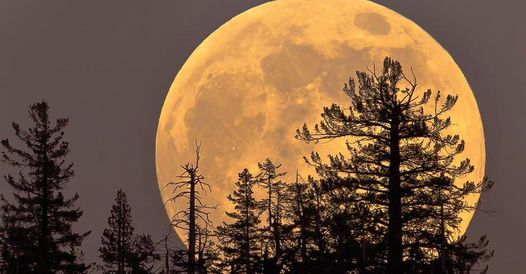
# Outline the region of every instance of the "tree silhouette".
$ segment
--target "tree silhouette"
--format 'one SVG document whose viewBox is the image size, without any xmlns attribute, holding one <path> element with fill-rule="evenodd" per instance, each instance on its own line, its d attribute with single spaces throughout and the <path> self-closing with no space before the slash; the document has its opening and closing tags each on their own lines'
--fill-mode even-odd
<svg viewBox="0 0 526 274">
<path fill-rule="evenodd" d="M 187 273 L 188 265 L 188 251 L 185 249 L 172 249 L 169 254 L 171 266 L 170 270 L 171 271 L 167 273 Z"/>
<path fill-rule="evenodd" d="M 134 228 L 132 224 L 131 208 L 127 200 L 126 193 L 119 189 L 116 196 L 115 203 L 112 207 L 110 216 L 108 219 L 108 226 L 110 227 L 104 229 L 101 239 L 101 247 L 99 248 L 100 256 L 104 263 L 107 271 L 114 271 L 118 274 L 125 274 L 128 267 L 128 260 L 132 249 Z"/>
<path fill-rule="evenodd" d="M 307 267 L 311 262 L 308 249 L 313 234 L 311 230 L 312 218 L 313 214 L 310 210 L 311 200 L 308 192 L 309 188 L 309 184 L 300 181 L 300 176 L 297 172 L 295 182 L 287 186 L 286 197 L 285 201 L 286 207 L 284 214 L 286 219 L 289 220 L 289 228 L 288 230 L 292 232 L 288 237 L 289 245 L 285 252 L 285 263 L 292 272 L 300 274 L 308 273 L 308 269 Z"/>
<path fill-rule="evenodd" d="M 258 273 L 260 266 L 261 252 L 259 227 L 260 221 L 259 216 L 261 212 L 261 204 L 253 196 L 253 189 L 257 182 L 247 168 L 239 174 L 236 184 L 237 189 L 232 194 L 228 196 L 228 200 L 233 203 L 235 207 L 233 212 L 226 212 L 227 217 L 231 219 L 231 223 L 225 223 L 217 228 L 220 246 L 223 257 L 222 267 L 232 273 L 248 273 L 246 274 Z"/>
<path fill-rule="evenodd" d="M 8 211 L 4 204 L 2 207 L 2 221 L 0 229 L 0 242 L 1 246 L 0 255 L 1 260 L 0 273 L 31 273 L 31 269 L 32 257 L 27 252 L 31 246 L 32 242 L 28 241 L 27 230 L 22 227 L 20 222 L 13 216 L 13 212 Z"/>
<path fill-rule="evenodd" d="M 104 229 L 99 250 L 99 256 L 103 260 L 105 273 L 115 273 L 119 274 L 130 273 L 151 273 L 152 265 L 154 262 L 160 259 L 159 255 L 155 252 L 155 246 L 150 235 L 138 235 L 134 234 L 134 230 L 131 213 L 131 208 L 127 200 L 126 193 L 119 189 L 116 196 L 115 203 L 112 207 L 110 216 L 108 219 L 108 228 Z"/>
<path fill-rule="evenodd" d="M 327 223 L 326 214 L 329 213 L 327 209 L 327 202 L 326 198 L 323 194 L 320 184 L 316 181 L 309 177 L 310 190 L 309 188 L 309 197 L 311 200 L 310 210 L 310 214 L 312 214 L 312 231 L 316 248 L 312 251 L 312 256 L 315 260 L 316 264 L 327 267 L 324 258 L 327 252 Z M 328 237 L 334 236 L 333 234 Z"/>
<path fill-rule="evenodd" d="M 132 248 L 129 254 L 128 260 L 131 270 L 131 274 L 143 274 L 156 273 L 154 271 L 155 263 L 160 259 L 160 255 L 156 251 L 156 246 L 149 234 L 142 234 L 140 235 L 134 235 L 132 243 Z"/>
<path fill-rule="evenodd" d="M 219 256 L 215 242 L 210 239 L 217 236 L 209 227 L 203 227 L 205 228 L 198 227 L 199 229 L 197 243 L 198 256 L 197 263 L 198 267 L 198 271 L 200 274 L 211 273 L 218 273 L 216 266 L 219 261 Z"/>
<path fill-rule="evenodd" d="M 181 199 L 187 200 L 188 207 L 177 212 L 172 218 L 172 225 L 185 231 L 188 233 L 187 262 L 187 272 L 194 273 L 199 270 L 198 259 L 203 263 L 205 250 L 203 249 L 210 247 L 210 239 L 211 233 L 208 228 L 212 226 L 209 216 L 209 210 L 215 208 L 205 205 L 202 200 L 201 192 L 211 191 L 211 186 L 204 181 L 204 177 L 199 173 L 200 149 L 200 144 L 196 143 L 196 159 L 194 164 L 188 163 L 182 166 L 183 172 L 179 177 L 179 181 L 175 182 L 169 182 L 165 187 L 171 187 L 174 196 L 167 200 L 166 203 L 175 202 Z M 195 258 L 197 254 L 200 258 Z M 199 244 L 198 239 L 201 241 Z"/>
<path fill-rule="evenodd" d="M 347 138 L 348 158 L 342 154 L 330 155 L 327 163 L 323 161 L 318 153 L 313 152 L 308 163 L 315 166 L 322 182 L 329 182 L 334 188 L 344 188 L 355 194 L 359 200 L 366 202 L 375 213 L 374 225 L 387 228 L 384 237 L 387 247 L 387 273 L 401 274 L 413 264 L 431 261 L 439 251 L 444 233 L 451 235 L 458 229 L 460 212 L 473 209 L 464 201 L 467 196 L 481 191 L 487 182 L 467 182 L 459 187 L 454 184 L 455 180 L 473 171 L 473 167 L 468 159 L 457 161 L 458 156 L 464 151 L 464 141 L 457 135 L 451 135 L 444 133 L 451 126 L 451 118 L 445 117 L 459 98 L 448 95 L 443 101 L 438 91 L 432 100 L 432 93 L 429 89 L 420 96 L 416 94 L 416 78 L 409 79 L 402 70 L 400 63 L 390 58 L 385 58 L 382 71 L 357 72 L 357 83 L 352 77 L 343 89 L 350 100 L 350 107 L 343 109 L 337 104 L 323 108 L 322 121 L 311 131 L 306 124 L 297 133 L 297 138 L 306 142 Z M 437 221 L 444 206 L 447 212 L 444 217 L 445 231 L 440 231 Z"/>
<path fill-rule="evenodd" d="M 437 273 L 459 274 L 466 273 L 472 273 L 477 270 L 481 273 L 486 273 L 488 269 L 487 265 L 481 270 L 475 268 L 488 261 L 493 255 L 493 251 L 489 252 L 488 247 L 489 242 L 486 236 L 482 236 L 476 243 L 468 243 L 465 235 L 455 241 L 447 245 L 448 255 L 445 257 L 444 262 Z"/>
<path fill-rule="evenodd" d="M 170 226 L 168 232 L 164 234 L 160 242 L 162 249 L 160 256 L 162 257 L 163 263 L 163 268 L 162 273 L 164 274 L 173 273 L 172 269 L 171 258 L 174 252 L 173 248 L 169 245 L 170 237 L 173 233 L 173 229 L 170 224 Z"/>
<path fill-rule="evenodd" d="M 64 141 L 64 129 L 68 124 L 68 119 L 60 118 L 53 123 L 49 116 L 49 107 L 47 102 L 43 101 L 30 106 L 28 113 L 33 125 L 28 129 L 23 129 L 16 123 L 12 124 L 16 136 L 23 148 L 19 148 L 6 139 L 0 141 L 5 150 L 2 154 L 2 160 L 20 171 L 16 178 L 10 175 L 4 177 L 7 182 L 13 189 L 13 200 L 9 201 L 3 197 L 2 214 L 3 225 L 2 236 L 5 251 L 4 258 L 4 270 L 11 273 L 38 273 L 42 274 L 62 272 L 69 273 L 82 273 L 88 268 L 84 263 L 79 262 L 76 250 L 89 232 L 80 234 L 73 232 L 72 226 L 82 216 L 82 212 L 75 204 L 79 197 L 76 193 L 70 198 L 66 198 L 63 193 L 64 188 L 74 175 L 73 166 L 65 160 L 70 151 L 68 142 Z"/>
<path fill-rule="evenodd" d="M 324 270 L 328 267 L 327 260 L 327 246 L 328 238 L 332 236 L 327 234 L 327 221 L 323 218 L 330 215 L 327 211 L 326 202 L 317 183 L 316 184 L 310 176 L 308 182 L 304 182 L 300 175 L 296 172 L 296 179 L 294 183 L 287 185 L 285 196 L 285 211 L 284 215 L 286 223 L 284 231 L 285 231 L 287 246 L 284 252 L 284 263 L 289 272 L 286 273 L 325 273 Z"/>
<path fill-rule="evenodd" d="M 284 182 L 278 179 L 287 173 L 279 172 L 280 165 L 276 165 L 268 158 L 262 163 L 258 163 L 259 173 L 256 177 L 257 183 L 266 193 L 266 198 L 262 200 L 262 204 L 267 215 L 267 226 L 262 228 L 264 232 L 262 236 L 264 241 L 263 245 L 265 250 L 265 271 L 269 273 L 276 273 L 280 272 L 279 260 L 282 255 L 282 236 L 283 226 L 282 222 L 284 193 Z"/>
</svg>

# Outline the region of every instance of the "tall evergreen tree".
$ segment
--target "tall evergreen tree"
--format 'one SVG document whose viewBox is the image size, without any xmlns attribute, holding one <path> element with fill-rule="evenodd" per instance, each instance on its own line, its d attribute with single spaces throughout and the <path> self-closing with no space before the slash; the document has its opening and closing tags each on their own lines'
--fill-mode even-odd
<svg viewBox="0 0 526 274">
<path fill-rule="evenodd" d="M 310 238 L 311 216 L 308 209 L 310 200 L 308 196 L 308 184 L 299 181 L 300 177 L 298 173 L 296 173 L 296 181 L 287 186 L 287 199 L 285 200 L 286 208 L 284 215 L 286 219 L 290 221 L 289 230 L 292 232 L 288 239 L 289 243 L 285 251 L 285 262 L 292 271 L 299 274 L 307 273 L 306 265 L 309 263 L 308 248 L 308 242 Z"/>
<path fill-rule="evenodd" d="M 163 261 L 163 267 L 162 274 L 165 274 L 172 273 L 171 269 L 172 267 L 171 260 L 171 256 L 173 252 L 174 252 L 169 243 L 170 237 L 172 235 L 173 231 L 171 226 L 170 225 L 169 231 L 163 235 L 161 242 L 162 244 L 162 250 L 161 254 Z"/>
<path fill-rule="evenodd" d="M 343 90 L 350 99 L 350 106 L 345 109 L 336 104 L 323 108 L 322 121 L 314 127 L 313 133 L 306 124 L 302 130 L 297 130 L 297 138 L 307 142 L 347 138 L 349 157 L 342 155 L 330 155 L 328 163 L 322 160 L 318 153 L 312 153 L 310 163 L 315 166 L 322 181 L 333 181 L 333 186 L 346 188 L 357 195 L 378 213 L 375 225 L 386 228 L 386 234 L 382 236 L 385 240 L 387 252 L 387 273 L 398 274 L 404 273 L 414 261 L 409 261 L 414 253 L 428 261 L 435 257 L 440 248 L 441 236 L 437 224 L 440 208 L 444 203 L 453 210 L 445 217 L 446 229 L 451 233 L 458 229 L 460 220 L 458 216 L 461 212 L 473 209 L 464 201 L 467 196 L 479 192 L 485 183 L 467 182 L 459 187 L 454 184 L 455 180 L 473 171 L 473 167 L 468 159 L 457 161 L 464 149 L 464 141 L 457 135 L 451 135 L 444 133 L 451 127 L 451 119 L 446 115 L 454 106 L 458 98 L 449 95 L 442 101 L 438 91 L 432 100 L 432 93 L 429 89 L 419 96 L 416 92 L 416 79 L 410 79 L 403 73 L 401 63 L 386 57 L 380 75 L 373 71 L 367 72 L 357 72 L 358 86 L 352 77 Z M 421 240 L 431 238 L 426 244 Z"/>
<path fill-rule="evenodd" d="M 12 215 L 13 213 L 6 210 L 5 205 L 3 205 L 1 214 L 0 241 L 1 248 L 0 253 L 1 262 L 0 267 L 0 273 L 31 273 L 31 267 L 32 259 L 31 255 L 24 251 L 30 247 L 32 243 L 28 241 L 27 230 L 22 227 L 20 222 Z"/>
<path fill-rule="evenodd" d="M 263 245 L 265 250 L 265 267 L 267 273 L 275 273 L 280 272 L 279 260 L 282 255 L 282 243 L 283 225 L 282 221 L 285 186 L 286 185 L 279 179 L 287 173 L 278 171 L 282 165 L 276 165 L 268 158 L 262 163 L 258 163 L 259 173 L 256 178 L 258 184 L 266 193 L 266 197 L 261 201 L 265 211 L 266 211 L 267 223 L 262 229 L 264 231 L 262 240 L 264 241 Z"/>
<path fill-rule="evenodd" d="M 160 255 L 156 251 L 156 245 L 149 234 L 142 234 L 138 235 L 134 235 L 132 243 L 132 248 L 128 258 L 128 263 L 130 266 L 131 274 L 146 274 L 155 273 L 155 263 L 161 259 Z"/>
<path fill-rule="evenodd" d="M 105 265 L 106 270 L 109 272 L 113 271 L 118 274 L 124 274 L 129 268 L 128 260 L 132 255 L 134 232 L 134 228 L 132 223 L 131 208 L 127 200 L 126 193 L 119 189 L 116 196 L 115 203 L 112 207 L 110 216 L 108 219 L 108 223 L 109 227 L 104 229 L 101 239 L 101 247 L 99 248 L 100 256 Z"/>
<path fill-rule="evenodd" d="M 118 274 L 131 273 L 135 273 L 139 274 L 146 273 L 151 273 L 155 262 L 160 260 L 160 256 L 156 252 L 156 248 L 154 242 L 149 234 L 143 234 L 139 235 L 135 234 L 132 220 L 131 209 L 124 191 L 118 189 L 116 197 L 115 203 L 112 207 L 110 216 L 108 219 L 108 228 L 104 229 L 99 250 L 99 255 L 105 265 L 103 267 L 106 273 L 114 273 Z"/>
<path fill-rule="evenodd" d="M 35 273 L 44 274 L 61 272 L 70 273 L 82 273 L 88 268 L 84 263 L 79 262 L 75 249 L 81 245 L 83 240 L 89 233 L 75 233 L 72 228 L 73 224 L 77 222 L 83 213 L 75 204 L 79 197 L 76 193 L 71 198 L 66 198 L 63 191 L 74 175 L 73 164 L 67 162 L 66 157 L 70 151 L 68 142 L 64 140 L 64 129 L 68 124 L 68 119 L 60 118 L 53 123 L 49 116 L 49 107 L 46 101 L 30 105 L 28 113 L 33 125 L 26 130 L 16 123 L 12 124 L 16 136 L 23 148 L 14 145 L 7 139 L 2 140 L 1 144 L 5 150 L 2 154 L 2 159 L 11 166 L 20 170 L 16 178 L 10 175 L 5 176 L 6 181 L 13 189 L 13 199 L 9 201 L 3 197 L 2 216 L 4 224 L 2 231 L 3 243 L 9 246 L 9 254 L 5 266 L 11 273 Z"/>
<path fill-rule="evenodd" d="M 199 230 L 197 234 L 197 270 L 199 274 L 216 273 L 222 273 L 220 268 L 218 268 L 219 259 L 220 259 L 218 250 L 216 244 L 211 238 L 217 235 L 207 227 L 202 228 L 200 225 L 198 228 Z"/>
<path fill-rule="evenodd" d="M 261 251 L 259 229 L 261 209 L 261 204 L 253 197 L 253 189 L 257 181 L 253 177 L 248 169 L 244 169 L 239 175 L 236 184 L 237 189 L 232 194 L 228 196 L 228 200 L 235 205 L 233 212 L 226 212 L 227 216 L 233 221 L 230 223 L 225 223 L 217 229 L 220 245 L 224 261 L 221 265 L 231 273 L 242 273 L 251 274 L 260 272 L 261 255 Z"/>
<path fill-rule="evenodd" d="M 309 176 L 309 182 L 300 181 L 301 176 L 297 172 L 295 182 L 288 185 L 286 191 L 286 198 L 285 200 L 286 208 L 284 216 L 287 222 L 286 227 L 288 243 L 284 252 L 285 266 L 293 273 L 323 273 L 322 271 L 325 266 L 321 262 L 324 255 L 327 238 L 322 227 L 325 222 L 322 218 L 325 208 L 320 193 Z"/>
</svg>

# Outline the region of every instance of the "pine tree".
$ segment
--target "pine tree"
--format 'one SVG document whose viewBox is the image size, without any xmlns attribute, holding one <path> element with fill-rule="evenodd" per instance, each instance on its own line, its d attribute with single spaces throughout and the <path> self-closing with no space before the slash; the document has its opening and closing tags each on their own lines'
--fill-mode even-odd
<svg viewBox="0 0 526 274">
<path fill-rule="evenodd" d="M 199 274 L 216 273 L 222 273 L 220 268 L 218 268 L 219 260 L 219 256 L 216 243 L 210 239 L 217 235 L 207 227 L 202 228 L 201 226 L 198 226 L 197 241 L 197 270 Z"/>
<path fill-rule="evenodd" d="M 15 217 L 12 212 L 7 211 L 5 208 L 2 208 L 2 221 L 0 229 L 0 243 L 1 247 L 0 254 L 1 261 L 0 268 L 0 273 L 31 273 L 31 267 L 30 269 L 31 259 L 30 255 L 24 252 L 31 244 L 31 242 L 27 242 L 27 230 L 22 228 L 20 224 Z"/>
<path fill-rule="evenodd" d="M 289 222 L 286 226 L 288 244 L 284 252 L 284 263 L 289 270 L 293 273 L 303 274 L 308 273 L 312 270 L 311 266 L 312 262 L 311 257 L 312 244 L 314 240 L 312 229 L 313 219 L 312 201 L 309 192 L 309 184 L 305 182 L 300 181 L 301 177 L 297 172 L 295 182 L 288 185 L 286 189 L 286 193 L 284 217 Z"/>
<path fill-rule="evenodd" d="M 131 212 L 131 208 L 128 202 L 126 193 L 119 189 L 116 196 L 115 203 L 112 207 L 108 223 L 109 227 L 104 229 L 99 250 L 99 257 L 103 260 L 105 273 L 115 273 L 119 274 L 130 273 L 153 273 L 152 270 L 156 261 L 160 260 L 160 255 L 156 253 L 156 247 L 150 235 L 148 234 L 134 234 L 134 230 Z"/>
<path fill-rule="evenodd" d="M 174 250 L 170 250 L 169 256 L 171 265 L 170 272 L 168 273 L 186 273 L 188 268 L 188 264 L 187 260 L 188 258 L 188 254 L 187 250 L 183 249 L 172 249 Z"/>
<path fill-rule="evenodd" d="M 169 231 L 163 235 L 161 242 L 162 244 L 162 251 L 161 255 L 163 260 L 163 269 L 162 273 L 165 274 L 171 273 L 171 263 L 170 258 L 171 260 L 171 254 L 173 253 L 173 249 L 171 248 L 169 244 L 170 236 L 172 235 L 173 231 L 172 232 L 172 227 L 170 225 Z"/>
<path fill-rule="evenodd" d="M 448 254 L 444 261 L 445 261 L 444 266 L 441 270 L 443 272 L 437 272 L 435 273 L 452 274 L 475 273 L 477 272 L 483 274 L 487 273 L 488 269 L 487 265 L 481 269 L 475 269 L 478 267 L 487 262 L 493 255 L 493 251 L 488 251 L 488 246 L 489 242 L 486 236 L 480 237 L 478 241 L 473 243 L 469 243 L 466 236 L 463 236 L 458 239 L 448 244 L 446 247 Z"/>
<path fill-rule="evenodd" d="M 382 234 L 377 231 L 378 227 L 374 225 L 376 215 L 373 208 L 369 207 L 368 203 L 362 201 L 361 196 L 357 193 L 345 188 L 334 187 L 332 179 L 325 181 L 314 183 L 314 188 L 316 192 L 320 192 L 324 203 L 323 225 L 327 235 L 326 246 L 325 257 L 322 262 L 326 270 L 331 269 L 328 273 L 374 273 L 378 269 L 374 267 L 378 254 L 378 250 L 375 250 L 377 245 L 382 243 L 376 237 Z"/>
<path fill-rule="evenodd" d="M 119 189 L 116 196 L 115 203 L 112 207 L 110 216 L 108 219 L 108 228 L 104 229 L 101 239 L 101 247 L 99 248 L 100 256 L 104 263 L 106 271 L 113 271 L 118 274 L 124 274 L 129 268 L 128 260 L 132 255 L 134 235 L 134 228 L 132 223 L 131 208 L 127 200 L 126 193 Z"/>
<path fill-rule="evenodd" d="M 446 216 L 446 226 L 448 231 L 455 231 L 458 227 L 460 220 L 458 216 L 461 212 L 472 209 L 465 201 L 466 196 L 479 192 L 486 182 L 467 182 L 460 187 L 454 184 L 455 180 L 473 171 L 473 167 L 468 159 L 456 161 L 464 149 L 464 141 L 457 135 L 444 134 L 451 124 L 451 119 L 445 116 L 454 106 L 458 97 L 449 95 L 442 101 L 439 91 L 432 99 L 432 90 L 427 90 L 419 97 L 416 92 L 416 79 L 409 79 L 403 72 L 400 63 L 389 58 L 385 58 L 382 72 L 378 75 L 375 71 L 357 72 L 358 86 L 352 77 L 343 90 L 350 99 L 350 107 L 343 109 L 337 104 L 323 108 L 322 121 L 314 127 L 313 133 L 306 124 L 302 130 L 297 130 L 297 138 L 307 142 L 315 142 L 326 139 L 347 138 L 349 158 L 342 154 L 329 156 L 329 163 L 324 162 L 318 153 L 313 152 L 309 163 L 315 166 L 322 181 L 334 180 L 333 185 L 345 188 L 357 195 L 377 213 L 375 225 L 385 229 L 387 272 L 391 274 L 401 274 L 415 261 L 409 261 L 417 256 L 429 262 L 434 258 L 440 248 L 441 237 L 437 227 L 437 222 L 441 205 L 446 201 L 451 213 Z M 432 238 L 431 242 L 423 243 L 422 239 Z M 425 107 L 434 111 L 424 111 Z M 407 253 L 412 254 L 404 260 Z"/>
<path fill-rule="evenodd" d="M 260 266 L 261 251 L 259 229 L 260 220 L 259 216 L 261 212 L 261 205 L 253 196 L 253 189 L 256 183 L 251 173 L 245 168 L 239 175 L 236 185 L 237 189 L 232 194 L 228 196 L 228 200 L 235 205 L 234 211 L 225 213 L 233 221 L 229 223 L 225 223 L 217 229 L 223 259 L 222 266 L 231 273 L 244 273 L 249 274 L 258 273 Z"/>
<path fill-rule="evenodd" d="M 132 248 L 127 259 L 132 274 L 146 274 L 155 273 L 154 271 L 155 263 L 161 259 L 159 254 L 156 251 L 156 245 L 149 234 L 142 234 L 140 235 L 134 235 L 131 247 Z"/>
<path fill-rule="evenodd" d="M 258 163 L 259 173 L 256 177 L 257 183 L 260 187 L 264 189 L 266 193 L 266 197 L 261 201 L 267 216 L 267 225 L 261 229 L 264 231 L 263 245 L 266 251 L 265 266 L 265 272 L 270 273 L 276 273 L 280 272 L 279 260 L 282 255 L 282 243 L 283 225 L 282 221 L 284 193 L 285 189 L 284 182 L 278 179 L 287 173 L 279 172 L 281 165 L 276 165 L 268 158 L 262 163 Z"/>
<path fill-rule="evenodd" d="M 377 259 L 377 245 L 379 241 L 372 235 L 379 235 L 372 224 L 375 216 L 366 204 L 359 200 L 359 196 L 347 189 L 334 187 L 331 180 L 318 181 L 310 176 L 305 183 L 297 173 L 296 181 L 288 186 L 287 191 L 286 209 L 287 230 L 292 232 L 286 237 L 289 244 L 285 252 L 285 257 L 288 273 L 380 273 L 374 266 Z"/>
<path fill-rule="evenodd" d="M 11 166 L 20 170 L 16 178 L 10 175 L 5 176 L 6 181 L 14 189 L 13 198 L 10 202 L 2 196 L 2 211 L 3 227 L 2 231 L 3 243 L 9 245 L 9 251 L 4 267 L 13 273 L 37 273 L 42 274 L 62 272 L 71 273 L 82 273 L 88 268 L 84 263 L 79 262 L 75 249 L 81 246 L 83 240 L 90 232 L 80 234 L 73 232 L 72 225 L 77 222 L 83 213 L 75 204 L 79 197 L 76 193 L 70 198 L 66 198 L 63 191 L 74 175 L 73 164 L 67 163 L 66 157 L 70 151 L 68 142 L 64 141 L 64 129 L 68 124 L 68 119 L 60 118 L 53 123 L 49 116 L 49 105 L 43 101 L 30 105 L 28 114 L 34 124 L 28 129 L 23 129 L 16 123 L 12 124 L 16 137 L 24 148 L 19 148 L 6 139 L 0 141 L 5 150 L 2 154 L 2 159 Z"/>
</svg>

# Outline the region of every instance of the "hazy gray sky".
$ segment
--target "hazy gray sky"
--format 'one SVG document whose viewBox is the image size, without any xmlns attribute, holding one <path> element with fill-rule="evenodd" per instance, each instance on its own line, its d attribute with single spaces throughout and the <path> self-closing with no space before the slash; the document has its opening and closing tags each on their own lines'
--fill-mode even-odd
<svg viewBox="0 0 526 274">
<path fill-rule="evenodd" d="M 117 189 L 123 188 L 128 194 L 137 231 L 150 233 L 156 238 L 165 231 L 168 223 L 161 203 L 155 175 L 154 148 L 158 116 L 168 89 L 177 71 L 195 47 L 210 33 L 233 16 L 264 1 L 233 0 L 215 1 L 161 1 L 104 1 L 100 0 L 80 1 L 55 0 L 41 1 L 16 1 L 0 0 L 0 138 L 11 137 L 10 121 L 18 121 L 27 125 L 26 109 L 30 103 L 43 99 L 49 100 L 54 114 L 70 117 L 71 124 L 66 133 L 72 148 L 70 160 L 75 163 L 76 177 L 68 189 L 80 193 L 80 204 L 85 213 L 77 228 L 92 231 L 83 248 L 89 262 L 97 259 L 97 248 Z M 523 273 L 525 265 L 526 227 L 526 186 L 521 175 L 525 169 L 526 135 L 525 111 L 526 63 L 526 2 L 519 0 L 514 1 L 468 0 L 427 1 L 415 0 L 378 2 L 415 21 L 445 47 L 461 67 L 475 93 L 484 122 L 487 150 L 487 175 L 497 183 L 494 189 L 483 198 L 484 207 L 498 211 L 492 216 L 478 213 L 469 230 L 471 237 L 487 233 L 496 251 L 490 265 L 490 273 Z M 9 188 L 2 182 L 0 188 L 1 193 L 9 193 Z M 1 164 L 0 172 L 5 173 L 7 169 Z"/>
</svg>

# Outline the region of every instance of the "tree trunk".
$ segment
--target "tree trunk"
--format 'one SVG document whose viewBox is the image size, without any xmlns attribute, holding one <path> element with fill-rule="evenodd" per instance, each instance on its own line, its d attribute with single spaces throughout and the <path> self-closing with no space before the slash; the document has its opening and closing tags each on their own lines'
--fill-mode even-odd
<svg viewBox="0 0 526 274">
<path fill-rule="evenodd" d="M 243 252 L 246 265 L 245 266 L 247 274 L 252 274 L 252 270 L 250 254 L 250 247 L 251 249 L 250 243 L 251 237 L 250 232 L 249 213 L 250 201 L 251 197 L 249 191 L 251 190 L 248 186 L 249 182 L 247 182 L 245 188 L 246 197 L 245 210 L 245 218 L 246 222 L 245 227 L 245 248 Z"/>
<path fill-rule="evenodd" d="M 189 274 L 195 274 L 195 266 L 196 240 L 195 205 L 195 190 L 196 180 L 195 175 L 196 177 L 195 170 L 190 173 L 190 191 L 189 208 L 190 206 L 189 215 L 189 239 L 188 254 Z"/>
<path fill-rule="evenodd" d="M 298 242 L 300 249 L 300 253 L 302 265 L 305 265 L 308 259 L 307 254 L 307 231 L 305 223 L 304 207 L 301 187 L 298 185 L 299 179 L 299 174 L 297 170 L 296 175 L 295 184 L 297 188 L 297 194 L 296 205 L 298 209 L 299 222 L 300 226 L 300 236 Z M 301 269 L 301 273 L 305 273 L 303 269 Z"/>
<path fill-rule="evenodd" d="M 276 191 L 276 198 L 275 203 L 276 205 L 275 214 L 273 222 L 273 233 L 275 245 L 275 251 L 273 263 L 273 266 L 276 272 L 279 272 L 280 267 L 281 268 L 279 263 L 279 259 L 282 255 L 281 244 L 281 214 L 280 210 L 281 204 L 281 194 L 279 186 Z"/>
<path fill-rule="evenodd" d="M 442 201 L 441 189 L 439 192 L 439 200 L 441 204 L 440 207 L 440 233 L 441 237 L 440 250 L 440 265 L 439 274 L 444 274 L 445 272 L 446 260 L 446 256 L 447 256 L 445 247 L 446 245 L 446 237 L 444 213 L 444 201 Z"/>
<path fill-rule="evenodd" d="M 272 210 L 272 184 L 270 174 L 268 176 L 267 188 L 268 187 L 268 226 L 270 231 L 273 228 L 272 223 L 272 217 L 273 219 Z"/>
<path fill-rule="evenodd" d="M 118 241 L 117 244 L 118 250 L 118 254 L 117 258 L 118 262 L 118 266 L 117 273 L 120 274 L 124 274 L 124 263 L 125 259 L 124 240 L 124 223 L 123 218 L 124 220 L 122 205 L 119 205 L 118 218 L 117 220 L 118 224 L 118 233 L 117 237 Z"/>
<path fill-rule="evenodd" d="M 50 235 L 49 230 L 48 208 L 49 204 L 49 184 L 48 171 L 49 167 L 48 158 L 47 151 L 48 153 L 47 143 L 47 139 L 42 137 L 42 144 L 43 148 L 42 151 L 43 155 L 42 172 L 42 191 L 41 212 L 40 243 L 40 253 L 41 260 L 39 268 L 40 268 L 40 273 L 45 274 L 51 274 L 49 252 L 48 240 Z M 47 127 L 45 130 L 47 131 Z"/>
<path fill-rule="evenodd" d="M 388 197 L 389 201 L 388 212 L 389 216 L 388 229 L 388 274 L 403 274 L 403 257 L 402 234 L 401 205 L 400 155 L 399 117 L 396 112 L 391 123 L 390 140 L 390 156 Z"/>
<path fill-rule="evenodd" d="M 170 254 L 169 255 L 168 240 L 168 234 L 165 238 L 165 274 L 171 273 L 170 272 L 169 256 Z"/>
<path fill-rule="evenodd" d="M 315 228 L 318 245 L 318 248 L 320 256 L 325 253 L 325 243 L 321 227 L 322 227 L 321 206 L 322 201 L 321 200 L 321 194 L 318 192 L 321 190 L 317 190 L 316 196 L 316 200 L 315 221 Z"/>
<path fill-rule="evenodd" d="M 366 274 L 367 272 L 367 259 L 366 246 L 367 242 L 366 241 L 362 241 L 361 246 L 361 255 L 360 272 L 358 273 L 362 274 Z"/>
</svg>

